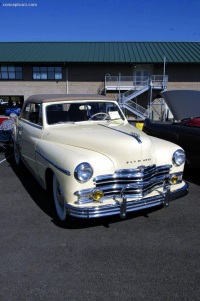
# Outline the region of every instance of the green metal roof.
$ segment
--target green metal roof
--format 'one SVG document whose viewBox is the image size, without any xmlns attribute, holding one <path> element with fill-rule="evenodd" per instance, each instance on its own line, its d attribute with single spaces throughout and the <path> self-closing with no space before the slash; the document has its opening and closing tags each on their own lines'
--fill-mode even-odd
<svg viewBox="0 0 200 301">
<path fill-rule="evenodd" d="M 165 56 L 168 63 L 200 63 L 200 42 L 0 42 L 0 62 L 3 63 L 10 63 L 8 62 L 17 63 L 43 62 L 76 63 L 162 63 Z"/>
</svg>

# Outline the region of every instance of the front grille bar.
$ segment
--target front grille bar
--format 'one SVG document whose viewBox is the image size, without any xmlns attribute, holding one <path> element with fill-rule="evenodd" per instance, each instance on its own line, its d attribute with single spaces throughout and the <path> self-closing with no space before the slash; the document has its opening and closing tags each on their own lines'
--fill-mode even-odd
<svg viewBox="0 0 200 301">
<path fill-rule="evenodd" d="M 101 189 L 104 193 L 105 197 L 112 197 L 117 194 L 120 194 L 120 192 L 125 186 L 129 185 L 125 192 L 126 196 L 132 196 L 139 197 L 144 196 L 149 193 L 155 189 L 163 186 L 165 182 L 169 179 L 169 172 L 172 165 L 168 165 L 156 167 L 154 164 L 150 166 L 144 167 L 143 166 L 135 169 L 128 169 L 118 170 L 114 173 L 116 174 L 98 176 L 94 179 L 95 187 Z"/>
<path fill-rule="evenodd" d="M 93 181 L 97 185 L 95 186 L 102 185 L 109 183 L 116 183 L 125 181 L 125 182 L 129 181 L 131 183 L 142 181 L 146 181 L 156 176 L 163 175 L 168 175 L 171 167 L 171 165 L 167 165 L 156 167 L 156 165 L 153 165 L 145 167 L 141 166 L 140 168 L 132 169 L 126 169 L 118 170 L 113 174 L 104 175 L 95 177 Z"/>
</svg>

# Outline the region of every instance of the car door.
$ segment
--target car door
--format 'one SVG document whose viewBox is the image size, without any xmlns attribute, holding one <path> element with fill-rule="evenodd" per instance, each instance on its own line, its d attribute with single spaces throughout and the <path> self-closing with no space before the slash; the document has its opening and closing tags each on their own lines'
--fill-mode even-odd
<svg viewBox="0 0 200 301">
<path fill-rule="evenodd" d="M 41 139 L 43 130 L 42 121 L 42 104 L 28 103 L 24 110 L 23 111 L 21 117 L 20 115 L 18 130 L 18 141 L 20 149 L 20 154 L 24 162 L 31 171 L 37 176 L 36 157 L 35 151 L 39 139 Z"/>
</svg>

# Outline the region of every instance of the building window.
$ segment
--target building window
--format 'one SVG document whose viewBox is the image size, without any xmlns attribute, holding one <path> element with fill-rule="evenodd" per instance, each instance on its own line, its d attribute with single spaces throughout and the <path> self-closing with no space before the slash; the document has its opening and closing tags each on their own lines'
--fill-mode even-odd
<svg viewBox="0 0 200 301">
<path fill-rule="evenodd" d="M 33 67 L 33 79 L 36 80 L 62 80 L 62 67 L 46 67 L 42 66 L 44 67 Z"/>
<path fill-rule="evenodd" d="M 22 80 L 22 67 L 18 66 L 6 65 L 1 65 L 0 68 L 0 79 L 5 80 Z"/>
</svg>

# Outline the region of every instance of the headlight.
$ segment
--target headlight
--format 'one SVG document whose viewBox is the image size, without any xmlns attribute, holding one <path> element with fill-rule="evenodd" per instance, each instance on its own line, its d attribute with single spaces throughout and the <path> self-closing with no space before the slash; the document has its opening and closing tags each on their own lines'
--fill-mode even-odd
<svg viewBox="0 0 200 301">
<path fill-rule="evenodd" d="M 173 163 L 175 166 L 179 166 L 183 164 L 183 162 L 184 164 L 186 159 L 185 152 L 181 149 L 177 150 L 176 150 L 173 155 L 172 159 Z"/>
<path fill-rule="evenodd" d="M 85 163 L 85 162 L 80 164 L 75 168 L 74 175 L 75 179 L 80 182 L 82 183 L 86 182 L 91 179 L 91 178 L 93 174 L 93 170 L 89 163 Z"/>
</svg>

